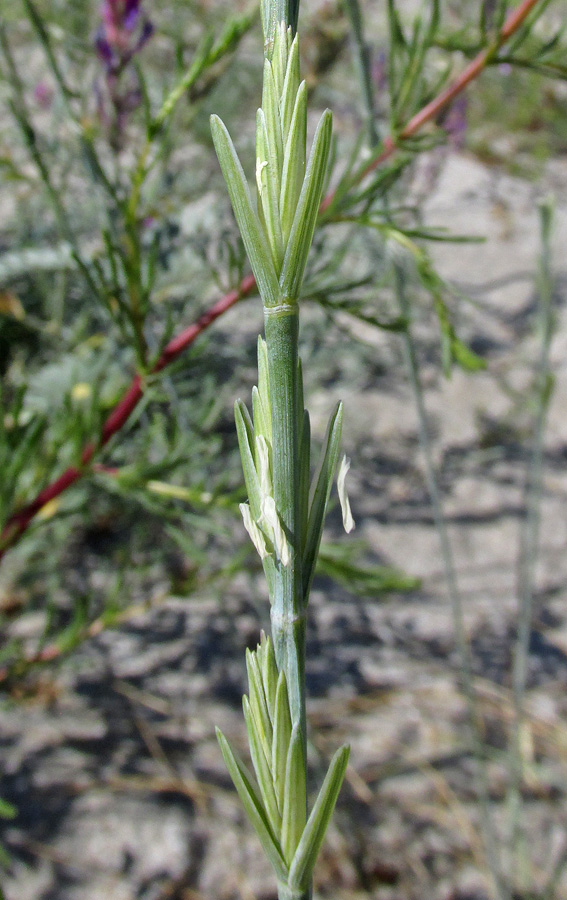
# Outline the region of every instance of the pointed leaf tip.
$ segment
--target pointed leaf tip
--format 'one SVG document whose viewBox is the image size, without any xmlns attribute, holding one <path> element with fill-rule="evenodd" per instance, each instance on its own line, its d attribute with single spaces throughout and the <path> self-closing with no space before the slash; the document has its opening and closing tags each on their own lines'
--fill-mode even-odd
<svg viewBox="0 0 567 900">
<path fill-rule="evenodd" d="M 212 115 L 210 121 L 211 133 L 219 162 L 228 190 L 235 216 L 263 302 L 267 305 L 276 305 L 279 301 L 279 286 L 270 250 L 268 246 L 257 215 L 254 209 L 247 181 L 235 148 L 227 128 L 218 116 Z"/>
<path fill-rule="evenodd" d="M 332 114 L 330 110 L 326 110 L 321 117 L 314 138 L 298 203 L 296 208 L 280 276 L 280 283 L 283 296 L 291 300 L 298 300 L 309 251 L 311 246 L 321 200 L 331 144 L 332 126 Z"/>
<path fill-rule="evenodd" d="M 339 402 L 329 421 L 327 432 L 318 467 L 313 479 L 310 494 L 310 501 L 307 531 L 303 555 L 303 580 L 304 596 L 308 598 L 320 545 L 325 515 L 338 461 L 342 427 L 343 404 Z"/>
<path fill-rule="evenodd" d="M 307 822 L 289 871 L 289 887 L 296 890 L 305 890 L 310 882 L 320 848 L 334 809 L 347 767 L 350 750 L 349 745 L 344 745 L 334 755 L 312 811 Z"/>
<path fill-rule="evenodd" d="M 232 748 L 220 729 L 216 728 L 217 737 L 223 757 L 241 801 L 254 828 L 265 852 L 272 865 L 277 878 L 285 883 L 288 876 L 288 870 L 283 858 L 279 844 L 274 835 L 261 799 L 259 793 L 259 789 L 253 777 L 239 757 Z"/>
<path fill-rule="evenodd" d="M 293 728 L 287 754 L 281 832 L 281 849 L 287 863 L 291 864 L 305 827 L 306 819 L 306 777 L 302 739 L 297 723 Z"/>
</svg>

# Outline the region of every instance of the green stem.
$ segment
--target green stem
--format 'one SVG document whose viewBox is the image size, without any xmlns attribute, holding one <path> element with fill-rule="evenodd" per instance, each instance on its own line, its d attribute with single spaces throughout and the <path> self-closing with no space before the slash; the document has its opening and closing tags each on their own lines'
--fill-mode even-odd
<svg viewBox="0 0 567 900">
<path fill-rule="evenodd" d="M 460 671 L 467 709 L 472 746 L 477 763 L 475 778 L 480 799 L 481 825 L 484 840 L 486 857 L 497 900 L 510 900 L 510 895 L 502 871 L 496 831 L 490 814 L 488 773 L 486 763 L 486 750 L 483 738 L 483 727 L 474 680 L 473 664 L 470 647 L 467 637 L 461 593 L 459 588 L 455 563 L 435 467 L 429 435 L 428 416 L 425 404 L 418 360 L 411 330 L 411 309 L 409 299 L 407 295 L 403 270 L 396 266 L 394 270 L 395 289 L 401 315 L 409 322 L 403 334 L 404 346 L 410 381 L 418 415 L 419 441 L 425 465 L 425 480 L 431 503 L 434 521 L 439 540 L 447 590 L 451 606 L 456 639 L 460 660 Z"/>
<path fill-rule="evenodd" d="M 344 7 L 351 27 L 355 58 L 365 114 L 366 115 L 369 141 L 371 149 L 377 146 L 380 138 L 375 119 L 376 115 L 374 101 L 374 90 L 372 82 L 370 52 L 364 36 L 364 23 L 360 7 L 359 0 L 345 0 Z"/>
<path fill-rule="evenodd" d="M 265 308 L 265 332 L 268 358 L 269 384 L 272 418 L 272 463 L 274 499 L 285 533 L 289 549 L 289 564 L 277 566 L 271 613 L 272 636 L 278 669 L 285 671 L 292 722 L 298 726 L 302 741 L 304 765 L 307 757 L 305 690 L 305 643 L 306 621 L 302 583 L 299 496 L 299 424 L 303 416 L 303 409 L 299 409 L 301 392 L 299 388 L 298 348 L 299 317 L 297 304 L 284 304 L 274 308 Z M 278 886 L 278 900 L 311 900 L 311 887 L 299 893 L 281 882 Z M 307 806 L 307 795 L 297 800 Z"/>
<path fill-rule="evenodd" d="M 287 566 L 278 565 L 271 611 L 272 632 L 277 664 L 286 674 L 292 721 L 298 724 L 306 747 L 305 686 L 305 612 L 302 586 L 299 499 L 299 467 L 298 424 L 304 412 L 299 409 L 298 360 L 298 305 L 285 305 L 265 309 L 265 331 L 268 357 L 269 381 L 272 415 L 272 454 L 274 499 L 288 542 L 290 559 Z"/>
<path fill-rule="evenodd" d="M 542 248 L 540 262 L 539 293 L 539 321 L 541 341 L 535 388 L 536 411 L 531 450 L 527 467 L 525 490 L 525 512 L 521 528 L 518 567 L 518 631 L 513 654 L 512 681 L 514 720 L 509 751 L 510 785 L 508 796 L 510 823 L 510 849 L 512 856 L 513 871 L 522 875 L 527 863 L 523 816 L 522 786 L 524 775 L 524 767 L 522 747 L 522 735 L 525 724 L 525 697 L 528 675 L 530 637 L 533 625 L 536 583 L 536 569 L 540 548 L 540 534 L 544 457 L 547 418 L 553 385 L 553 376 L 550 358 L 551 344 L 554 332 L 553 279 L 550 240 L 553 212 L 552 201 L 545 201 L 541 208 Z"/>
<path fill-rule="evenodd" d="M 287 885 L 279 883 L 278 886 L 278 900 L 310 900 L 312 891 L 297 891 L 290 888 Z"/>
</svg>

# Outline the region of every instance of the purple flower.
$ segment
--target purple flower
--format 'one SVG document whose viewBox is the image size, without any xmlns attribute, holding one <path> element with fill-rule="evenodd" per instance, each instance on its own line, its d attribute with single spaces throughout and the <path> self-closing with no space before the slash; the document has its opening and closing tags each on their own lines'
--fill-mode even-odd
<svg viewBox="0 0 567 900">
<path fill-rule="evenodd" d="M 99 26 L 95 35 L 94 43 L 98 58 L 107 65 L 107 67 L 111 68 L 114 60 L 114 54 L 111 46 L 105 36 L 103 26 Z"/>
<path fill-rule="evenodd" d="M 142 0 L 103 0 L 101 8 L 101 23 L 95 35 L 94 43 L 97 54 L 109 72 L 116 75 L 127 65 L 132 58 L 147 42 L 153 33 L 154 29 L 150 20 L 142 13 Z"/>
<path fill-rule="evenodd" d="M 128 30 L 132 31 L 136 27 L 140 14 L 140 0 L 126 0 L 124 14 L 124 27 Z"/>
<path fill-rule="evenodd" d="M 145 19 L 143 22 L 142 28 L 137 42 L 135 46 L 135 52 L 138 52 L 144 46 L 154 33 L 154 27 L 150 20 Z"/>
<path fill-rule="evenodd" d="M 151 37 L 154 31 L 153 25 L 142 9 L 143 0 L 103 0 L 100 9 L 101 22 L 94 36 L 94 47 L 98 58 L 104 67 L 105 75 L 96 86 L 97 106 L 101 120 L 110 127 L 112 146 L 119 151 L 123 145 L 123 137 L 128 115 L 140 105 L 142 97 L 138 78 L 135 69 L 129 65 L 134 56 L 141 50 Z"/>
<path fill-rule="evenodd" d="M 141 0 L 103 0 L 101 12 L 102 18 L 106 26 L 110 29 L 133 31 L 137 24 L 141 14 Z"/>
</svg>

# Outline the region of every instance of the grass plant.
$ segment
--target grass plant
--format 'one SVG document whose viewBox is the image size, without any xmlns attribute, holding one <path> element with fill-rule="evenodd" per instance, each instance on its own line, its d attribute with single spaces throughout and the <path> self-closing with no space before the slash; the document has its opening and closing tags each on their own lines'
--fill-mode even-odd
<svg viewBox="0 0 567 900">
<path fill-rule="evenodd" d="M 333 136 L 331 112 L 322 112 L 308 153 L 308 89 L 299 72 L 298 0 L 263 0 L 240 10 L 172 0 L 176 28 L 164 10 L 140 2 L 89 4 L 90 28 L 45 2 L 0 0 L 0 99 L 7 132 L 0 149 L 1 197 L 17 196 L 21 214 L 3 224 L 0 239 L 10 250 L 0 256 L 0 558 L 45 614 L 45 628 L 35 641 L 6 640 L 0 649 L 0 682 L 9 688 L 144 608 L 139 595 L 164 597 L 163 571 L 172 590 L 189 594 L 229 580 L 236 571 L 264 567 L 272 628 L 247 655 L 248 693 L 243 702 L 253 774 L 220 732 L 219 743 L 231 776 L 276 876 L 280 900 L 310 898 L 314 866 L 346 772 L 348 747 L 336 751 L 310 813 L 308 807 L 305 629 L 308 602 L 316 568 L 366 596 L 415 588 L 417 582 L 387 568 L 359 566 L 347 543 L 319 550 L 335 477 L 347 532 L 353 525 L 344 484 L 349 462 L 341 458 L 342 404 L 332 412 L 316 467 L 298 343 L 300 306 L 317 304 L 332 323 L 344 316 L 401 338 L 418 416 L 420 443 L 451 603 L 476 765 L 484 847 L 494 900 L 516 897 L 560 898 L 563 854 L 541 887 L 526 860 L 523 747 L 530 634 L 534 615 L 546 417 L 553 385 L 549 354 L 554 325 L 550 248 L 551 208 L 543 206 L 540 293 L 541 356 L 533 393 L 534 429 L 527 476 L 518 583 L 519 611 L 513 670 L 514 719 L 503 759 L 508 771 L 507 834 L 494 824 L 487 761 L 495 752 L 487 743 L 441 490 L 429 438 L 429 425 L 413 325 L 415 296 L 425 297 L 439 333 L 438 362 L 447 377 L 457 365 L 472 375 L 486 364 L 461 338 L 454 313 L 455 292 L 433 265 L 427 244 L 468 239 L 423 226 L 420 206 L 407 203 L 407 186 L 416 161 L 448 140 L 467 138 L 465 91 L 488 69 L 493 80 L 517 70 L 537 98 L 536 79 L 565 80 L 566 29 L 545 21 L 549 0 L 466 4 L 456 26 L 437 2 L 425 3 L 410 20 L 395 0 L 387 2 L 387 52 L 378 75 L 372 65 L 373 35 L 359 0 L 345 0 L 343 14 L 351 34 L 364 128 L 351 146 Z M 266 331 L 257 344 L 258 385 L 252 389 L 252 411 L 237 401 L 235 437 L 226 403 L 251 361 L 236 344 L 215 345 L 213 325 L 238 303 L 247 314 L 259 293 Z M 246 114 L 256 100 L 260 62 L 246 56 L 257 18 L 262 20 L 263 89 L 256 121 L 255 196 L 248 187 Z M 86 571 L 90 547 L 110 542 L 109 555 L 93 551 L 105 577 L 103 589 L 72 582 L 73 558 Z M 222 119 L 213 115 L 210 131 L 240 233 L 227 224 L 207 122 L 216 110 L 229 122 L 245 167 Z M 0 614 L 7 631 L 21 609 L 17 592 Z M 177 212 L 191 203 L 191 235 L 180 234 Z M 359 247 L 360 270 L 352 272 L 347 244 Z M 239 513 L 261 563 L 242 542 Z M 0 817 L 16 814 L 10 798 L 0 801 Z M 26 65 L 30 44 L 41 77 Z M 232 110 L 236 81 L 242 119 Z M 236 458 L 238 448 L 244 474 L 246 503 Z M 314 41 L 308 22 L 301 36 Z M 562 106 L 554 94 L 552 113 Z"/>
<path fill-rule="evenodd" d="M 236 405 L 236 421 L 249 504 L 241 506 L 244 524 L 264 564 L 271 606 L 272 639 L 264 638 L 255 653 L 248 655 L 249 696 L 243 702 L 256 783 L 220 732 L 218 737 L 231 776 L 277 876 L 279 900 L 305 900 L 310 897 L 313 868 L 344 777 L 349 754 L 346 746 L 335 754 L 311 815 L 307 818 L 307 731 L 305 704 L 305 635 L 307 606 L 332 484 L 337 469 L 342 425 L 342 404 L 331 417 L 317 472 L 311 477 L 311 441 L 309 413 L 304 409 L 302 367 L 298 355 L 299 299 L 325 181 L 331 141 L 331 114 L 327 109 L 320 118 L 307 159 L 307 92 L 305 82 L 300 80 L 299 41 L 288 12 L 280 22 L 274 3 L 262 6 L 265 54 L 262 105 L 257 114 L 256 150 L 257 213 L 234 146 L 223 122 L 214 115 L 211 121 L 214 143 L 264 308 L 265 336 L 258 344 L 259 382 L 253 393 L 253 419 L 242 402 Z M 348 464 L 344 458 L 337 480 L 346 530 L 354 528 L 344 484 Z"/>
</svg>

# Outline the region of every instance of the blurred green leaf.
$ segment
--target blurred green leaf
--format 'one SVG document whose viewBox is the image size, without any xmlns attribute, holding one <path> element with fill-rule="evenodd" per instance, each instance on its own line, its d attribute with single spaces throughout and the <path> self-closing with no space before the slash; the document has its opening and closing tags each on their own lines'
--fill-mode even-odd
<svg viewBox="0 0 567 900">
<path fill-rule="evenodd" d="M 351 593 L 366 597 L 379 597 L 392 592 L 406 592 L 416 590 L 420 587 L 420 579 L 406 575 L 397 569 L 387 566 L 368 565 L 357 561 L 358 557 L 364 553 L 364 545 L 351 542 L 347 544 L 331 544 L 325 543 L 321 545 L 317 566 L 317 572 L 331 578 L 343 586 Z"/>
</svg>

